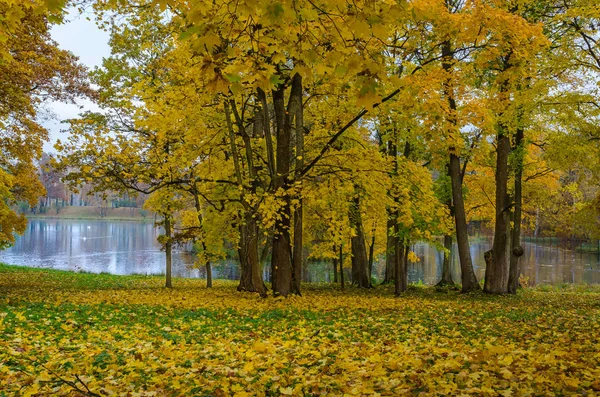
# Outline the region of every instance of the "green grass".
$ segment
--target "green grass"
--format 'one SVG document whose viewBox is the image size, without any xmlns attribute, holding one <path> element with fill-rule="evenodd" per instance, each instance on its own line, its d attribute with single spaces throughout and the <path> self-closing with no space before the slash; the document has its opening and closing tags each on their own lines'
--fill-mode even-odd
<svg viewBox="0 0 600 397">
<path fill-rule="evenodd" d="M 303 297 L 261 298 L 254 294 L 236 292 L 234 281 L 216 280 L 214 289 L 207 290 L 203 279 L 175 279 L 172 291 L 163 288 L 164 277 L 78 273 L 4 265 L 0 266 L 0 395 L 110 395 L 170 396 L 189 395 L 243 396 L 248 395 L 372 395 L 534 395 L 593 395 L 600 391 L 600 342 L 600 289 L 596 286 L 544 286 L 521 290 L 517 296 L 491 296 L 480 293 L 463 295 L 449 289 L 441 293 L 432 288 L 414 284 L 402 297 L 394 298 L 392 285 L 365 291 L 351 287 L 341 292 L 338 285 L 303 285 Z"/>
</svg>

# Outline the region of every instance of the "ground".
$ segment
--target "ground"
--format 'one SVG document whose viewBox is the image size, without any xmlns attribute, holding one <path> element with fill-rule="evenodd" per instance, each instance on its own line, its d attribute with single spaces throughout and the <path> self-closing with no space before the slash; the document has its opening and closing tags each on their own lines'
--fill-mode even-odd
<svg viewBox="0 0 600 397">
<path fill-rule="evenodd" d="M 414 287 L 400 299 L 392 296 L 390 288 L 339 291 L 339 286 L 304 286 L 303 297 L 263 299 L 254 294 L 236 292 L 234 282 L 216 281 L 214 289 L 206 290 L 204 280 L 174 279 L 174 290 L 163 289 L 161 277 L 92 275 L 0 265 L 0 396 L 96 395 L 166 396 L 331 395 L 561 395 L 600 395 L 600 289 L 589 287 L 542 288 L 520 291 L 517 296 L 460 295 L 452 291 L 441 293 L 431 288 Z"/>
</svg>

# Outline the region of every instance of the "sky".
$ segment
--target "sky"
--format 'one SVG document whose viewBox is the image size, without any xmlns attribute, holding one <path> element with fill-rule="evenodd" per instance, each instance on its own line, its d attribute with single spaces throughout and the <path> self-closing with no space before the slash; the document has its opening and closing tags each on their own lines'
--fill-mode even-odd
<svg viewBox="0 0 600 397">
<path fill-rule="evenodd" d="M 109 34 L 99 29 L 93 20 L 93 15 L 89 13 L 80 14 L 75 10 L 67 15 L 64 24 L 55 26 L 51 29 L 51 35 L 61 48 L 68 50 L 80 58 L 80 62 L 91 69 L 102 64 L 102 58 L 110 56 Z M 49 130 L 51 140 L 44 145 L 44 152 L 55 152 L 53 146 L 57 139 L 65 140 L 69 135 L 65 132 L 61 132 L 66 126 L 59 121 L 75 117 L 83 111 L 98 109 L 90 101 L 80 100 L 77 105 L 54 102 L 48 105 L 49 114 L 46 114 L 42 124 Z M 92 19 L 87 21 L 86 17 Z"/>
</svg>

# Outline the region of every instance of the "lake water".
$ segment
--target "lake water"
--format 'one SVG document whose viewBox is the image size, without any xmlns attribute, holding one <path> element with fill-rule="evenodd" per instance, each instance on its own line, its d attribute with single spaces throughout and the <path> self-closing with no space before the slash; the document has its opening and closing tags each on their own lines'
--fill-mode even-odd
<svg viewBox="0 0 600 397">
<path fill-rule="evenodd" d="M 0 262 L 19 265 L 66 270 L 118 274 L 164 274 L 164 255 L 155 239 L 161 233 L 152 223 L 105 221 L 34 219 L 29 222 L 25 235 L 18 237 L 15 246 L 0 252 Z M 573 251 L 548 246 L 524 243 L 525 254 L 522 258 L 522 272 L 529 280 L 530 284 L 582 283 L 600 284 L 600 256 L 596 253 Z M 412 247 L 420 260 L 415 263 L 409 263 L 409 281 L 435 284 L 441 276 L 443 253 L 430 244 L 418 243 Z M 194 256 L 186 251 L 175 251 L 173 257 L 173 275 L 181 277 L 205 277 L 204 269 L 193 268 Z M 329 282 L 333 279 L 331 262 L 308 262 L 303 277 L 306 282 Z M 491 247 L 491 239 L 477 239 L 471 246 L 471 253 L 474 261 L 476 276 L 483 279 L 485 269 L 484 252 Z M 238 279 L 239 267 L 235 259 L 215 264 L 213 268 L 213 278 Z M 455 280 L 460 280 L 460 272 L 456 251 L 453 256 L 452 272 Z M 383 260 L 374 264 L 374 276 L 380 279 L 384 269 Z M 269 266 L 265 266 L 264 277 L 268 277 Z"/>
</svg>

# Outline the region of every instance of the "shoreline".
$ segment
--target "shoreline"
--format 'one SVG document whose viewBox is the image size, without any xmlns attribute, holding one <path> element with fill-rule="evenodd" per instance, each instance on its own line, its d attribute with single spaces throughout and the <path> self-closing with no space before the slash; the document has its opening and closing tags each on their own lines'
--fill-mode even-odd
<svg viewBox="0 0 600 397">
<path fill-rule="evenodd" d="M 115 221 L 121 221 L 148 222 L 154 222 L 154 218 L 128 217 L 120 217 L 108 216 L 104 217 L 90 216 L 72 216 L 48 215 L 50 216 L 42 215 L 26 215 L 27 220 L 37 220 L 41 219 L 60 220 L 82 220 Z"/>
</svg>

